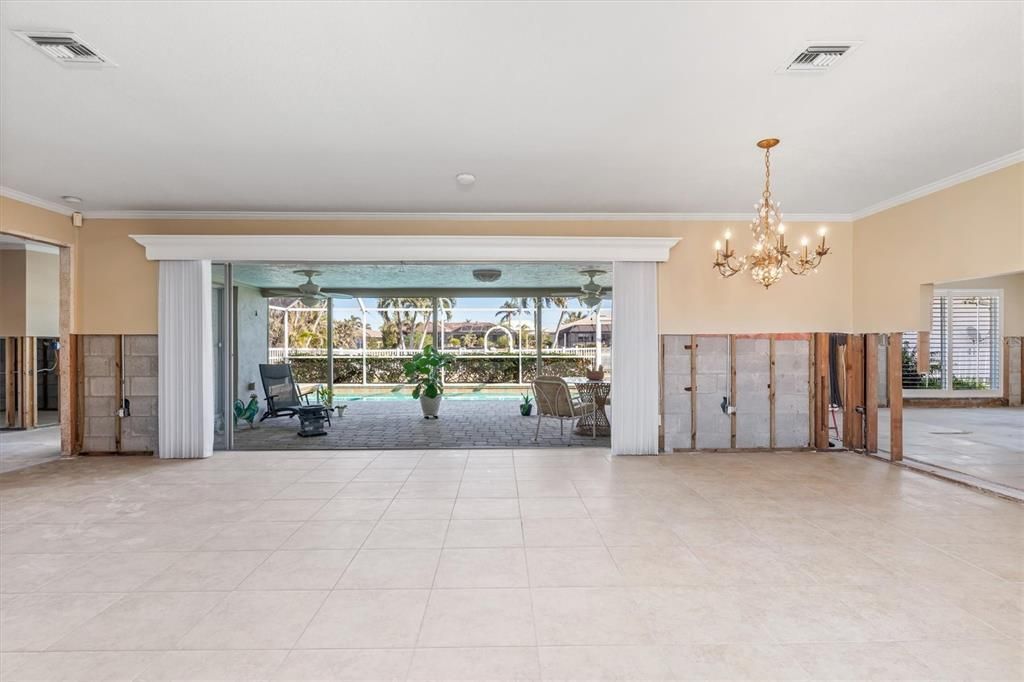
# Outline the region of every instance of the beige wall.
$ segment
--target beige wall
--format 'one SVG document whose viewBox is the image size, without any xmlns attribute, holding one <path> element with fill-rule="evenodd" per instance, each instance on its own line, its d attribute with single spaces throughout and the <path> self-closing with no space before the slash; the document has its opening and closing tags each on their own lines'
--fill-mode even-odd
<svg viewBox="0 0 1024 682">
<path fill-rule="evenodd" d="M 80 230 L 72 226 L 70 217 L 23 203 L 6 197 L 0 197 L 0 232 L 68 248 L 70 253 L 70 277 L 72 285 L 72 297 L 70 309 L 70 333 L 78 333 L 79 286 L 81 282 L 77 274 L 78 251 L 77 246 Z"/>
<path fill-rule="evenodd" d="M 25 314 L 25 334 L 31 336 L 59 337 L 59 255 L 52 253 L 47 253 L 25 250 L 26 268 L 25 295 L 26 299 Z"/>
<path fill-rule="evenodd" d="M 1024 167 L 1022 163 L 983 176 L 854 222 L 853 324 L 859 332 L 926 329 L 928 321 L 922 301 L 929 297 L 929 285 L 939 282 L 978 278 L 1024 270 Z"/>
<path fill-rule="evenodd" d="M 743 274 L 723 282 L 711 268 L 713 242 L 729 226 L 741 251 L 750 246 L 746 226 L 740 223 L 664 221 L 242 221 L 88 220 L 82 230 L 74 230 L 66 217 L 0 197 L 0 230 L 72 246 L 78 291 L 73 332 L 95 334 L 150 334 L 156 331 L 157 263 L 146 261 L 143 248 L 129 238 L 130 234 L 439 234 L 600 236 L 671 236 L 681 238 L 669 261 L 659 267 L 660 326 L 663 334 L 828 331 L 883 331 L 919 329 L 925 320 L 922 314 L 932 283 L 1024 271 L 1024 164 L 1018 164 L 854 222 L 829 224 L 832 252 L 818 274 L 802 278 L 789 276 L 765 292 Z M 818 226 L 791 223 L 791 242 L 797 244 L 801 234 L 812 234 Z"/>
<path fill-rule="evenodd" d="M 0 336 L 30 336 L 59 337 L 59 255 L 24 249 L 1 249 L 0 254 Z"/>
<path fill-rule="evenodd" d="M 1024 271 L 1004 276 L 937 283 L 934 288 L 953 289 L 982 289 L 1003 290 L 1002 306 L 1003 314 L 1003 336 L 1024 336 Z"/>
<path fill-rule="evenodd" d="M 779 332 L 848 329 L 851 321 L 851 298 L 850 285 L 852 236 L 849 224 L 830 224 L 834 250 L 819 275 L 803 278 L 789 277 L 766 293 L 744 274 L 723 282 L 711 269 L 713 243 L 728 226 L 739 235 L 737 246 L 745 249 L 749 244 L 745 225 L 709 222 L 457 221 L 308 221 L 304 222 L 262 221 L 179 221 L 87 220 L 79 245 L 79 265 L 82 285 L 79 328 L 82 333 L 153 333 L 156 329 L 157 263 L 144 260 L 144 249 L 130 238 L 129 234 L 444 234 L 598 236 L 673 236 L 682 238 L 668 261 L 659 268 L 661 329 L 665 333 Z M 794 243 L 802 233 L 813 235 L 818 225 L 789 225 Z"/>
<path fill-rule="evenodd" d="M 25 287 L 25 250 L 4 249 L 0 251 L 0 336 L 25 336 L 25 308 L 26 304 Z"/>
</svg>

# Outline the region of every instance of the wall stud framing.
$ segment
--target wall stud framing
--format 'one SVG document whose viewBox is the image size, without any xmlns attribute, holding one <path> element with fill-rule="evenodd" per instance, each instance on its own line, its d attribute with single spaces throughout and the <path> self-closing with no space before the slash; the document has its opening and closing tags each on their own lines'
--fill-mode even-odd
<svg viewBox="0 0 1024 682">
<path fill-rule="evenodd" d="M 695 335 L 691 335 L 691 343 L 686 347 L 690 352 L 690 385 L 689 389 L 690 395 L 690 399 L 691 449 L 697 449 L 697 359 L 698 337 Z"/>
<path fill-rule="evenodd" d="M 870 453 L 878 452 L 878 354 L 879 338 L 878 334 L 867 334 L 864 338 L 864 386 L 866 431 L 864 435 L 866 451 Z"/>
<path fill-rule="evenodd" d="M 866 409 L 864 371 L 864 358 L 865 348 L 863 335 L 849 335 L 847 345 L 847 366 L 849 370 L 847 377 L 847 401 L 846 409 L 851 416 L 849 449 L 863 450 L 865 446 L 865 439 L 864 416 L 857 408 Z"/>
<path fill-rule="evenodd" d="M 890 446 L 891 462 L 903 461 L 903 404 L 902 381 L 902 332 L 889 333 L 887 351 L 887 379 L 890 410 Z"/>
<path fill-rule="evenodd" d="M 814 448 L 826 451 L 829 447 L 829 412 L 831 392 L 829 376 L 829 333 L 819 333 L 814 334 L 815 349 L 814 353 L 815 371 L 814 376 L 816 385 L 815 396 L 816 404 L 813 409 L 815 428 Z"/>
<path fill-rule="evenodd" d="M 737 404 L 737 397 L 736 393 L 737 387 L 736 364 L 736 335 L 728 335 L 728 342 L 729 364 L 729 402 L 734 408 Z M 730 422 L 730 448 L 737 448 L 737 413 L 734 409 L 729 416 Z"/>
<path fill-rule="evenodd" d="M 7 428 L 12 428 L 18 425 L 17 397 L 18 391 L 17 373 L 19 369 L 18 345 L 16 337 L 5 337 L 4 341 L 5 347 L 5 380 L 4 384 L 5 398 L 5 423 Z"/>
<path fill-rule="evenodd" d="M 78 454 L 76 431 L 79 431 L 78 388 L 77 339 L 71 335 L 73 308 L 72 290 L 73 282 L 72 272 L 73 264 L 70 247 L 64 246 L 59 248 L 59 301 L 58 320 L 60 349 L 58 353 L 58 371 L 59 399 L 58 408 L 61 448 L 61 454 L 66 457 Z"/>
<path fill-rule="evenodd" d="M 115 335 L 114 340 L 115 345 L 114 352 L 114 363 L 115 375 L 114 379 L 115 389 L 115 425 L 114 429 L 115 445 L 115 452 L 121 452 L 122 448 L 122 432 L 123 420 L 121 416 L 121 410 L 124 405 L 124 384 L 123 349 L 124 340 L 122 335 Z"/>
<path fill-rule="evenodd" d="M 769 416 L 769 446 L 772 450 L 776 448 L 776 371 L 776 338 L 774 334 L 769 339 Z"/>
</svg>

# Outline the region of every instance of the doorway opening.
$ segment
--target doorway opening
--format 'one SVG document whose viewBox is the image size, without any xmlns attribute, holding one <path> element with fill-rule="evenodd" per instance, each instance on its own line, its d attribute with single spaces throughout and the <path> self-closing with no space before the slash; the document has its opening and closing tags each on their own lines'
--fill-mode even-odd
<svg viewBox="0 0 1024 682">
<path fill-rule="evenodd" d="M 0 431 L 1 471 L 13 470 L 59 457 L 61 453 L 60 420 L 60 319 L 60 252 L 58 247 L 4 234 L 0 236 L 0 289 L 2 296 L 0 307 L 0 370 L 3 388 L 0 394 L 0 411 L 2 422 Z"/>
<path fill-rule="evenodd" d="M 236 262 L 213 264 L 212 290 L 215 393 L 215 448 L 243 450 L 294 449 L 380 449 L 572 447 L 609 447 L 612 342 L 611 262 L 419 263 L 278 263 Z M 566 420 L 542 418 L 531 382 L 540 375 L 564 378 L 571 403 L 595 403 L 592 414 Z M 438 419 L 427 419 L 406 369 L 412 361 L 434 350 L 446 359 L 437 373 L 444 389 Z M 317 406 L 329 407 L 316 437 L 303 437 L 300 413 Z"/>
</svg>

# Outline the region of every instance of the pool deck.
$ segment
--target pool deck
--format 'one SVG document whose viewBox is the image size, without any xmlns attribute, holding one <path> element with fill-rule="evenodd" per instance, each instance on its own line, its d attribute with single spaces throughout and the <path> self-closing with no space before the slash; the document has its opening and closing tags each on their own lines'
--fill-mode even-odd
<svg viewBox="0 0 1024 682">
<path fill-rule="evenodd" d="M 512 400 L 452 400 L 443 402 L 439 420 L 423 419 L 418 401 L 409 398 L 405 400 L 362 400 L 347 402 L 343 417 L 333 419 L 333 426 L 327 427 L 328 435 L 305 438 L 298 436 L 298 418 L 275 418 L 259 423 L 251 430 L 243 422 L 235 432 L 235 448 L 241 450 L 312 449 L 381 449 L 480 448 L 583 447 L 609 447 L 609 439 L 605 437 L 592 438 L 573 434 L 567 423 L 564 437 L 560 436 L 557 420 L 544 419 L 538 441 L 533 440 L 538 417 L 522 417 L 519 413 L 519 402 Z"/>
</svg>

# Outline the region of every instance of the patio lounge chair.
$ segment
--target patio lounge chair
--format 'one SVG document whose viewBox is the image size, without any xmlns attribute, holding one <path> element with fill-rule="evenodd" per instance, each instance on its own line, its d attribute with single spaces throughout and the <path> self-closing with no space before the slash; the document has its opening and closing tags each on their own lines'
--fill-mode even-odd
<svg viewBox="0 0 1024 682">
<path fill-rule="evenodd" d="M 560 424 L 560 435 L 564 437 L 564 421 L 572 423 L 587 415 L 593 415 L 596 409 L 595 402 L 585 402 L 574 396 L 567 382 L 559 376 L 539 376 L 532 384 L 538 410 L 538 422 L 534 440 L 538 440 L 542 420 L 546 417 L 558 419 Z M 592 419 L 592 438 L 596 438 L 596 419 Z"/>
<path fill-rule="evenodd" d="M 300 393 L 297 385 L 294 381 L 290 364 L 260 364 L 259 368 L 261 380 L 266 397 L 267 409 L 260 419 L 261 422 L 269 418 L 286 416 L 291 417 L 298 415 L 300 407 L 309 405 L 308 396 L 316 390 L 312 388 Z M 326 419 L 330 425 L 329 415 Z"/>
</svg>

